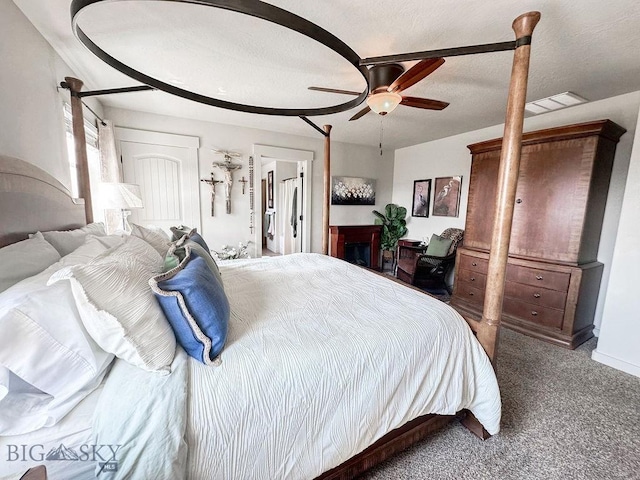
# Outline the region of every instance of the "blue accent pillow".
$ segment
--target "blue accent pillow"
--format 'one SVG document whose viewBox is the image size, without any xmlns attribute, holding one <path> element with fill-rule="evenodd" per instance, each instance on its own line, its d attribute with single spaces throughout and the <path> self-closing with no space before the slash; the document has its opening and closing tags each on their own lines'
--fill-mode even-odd
<svg viewBox="0 0 640 480">
<path fill-rule="evenodd" d="M 197 228 L 192 228 L 186 227 L 181 225 L 177 227 L 171 227 L 170 229 L 172 233 L 172 241 L 176 241 L 186 235 L 187 239 L 192 240 L 202 246 L 207 252 L 211 252 L 208 246 L 201 235 L 197 233 Z"/>
<path fill-rule="evenodd" d="M 225 344 L 230 316 L 230 306 L 222 285 L 213 273 L 205 260 L 186 245 L 186 256 L 176 268 L 152 278 L 149 283 L 164 313 L 172 327 L 179 343 L 188 354 L 206 365 L 219 365 L 221 362 L 219 358 Z"/>
</svg>

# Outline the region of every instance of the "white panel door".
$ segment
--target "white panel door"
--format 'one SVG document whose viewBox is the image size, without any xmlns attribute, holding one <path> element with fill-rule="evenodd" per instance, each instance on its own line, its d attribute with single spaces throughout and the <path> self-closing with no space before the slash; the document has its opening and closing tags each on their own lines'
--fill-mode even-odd
<svg viewBox="0 0 640 480">
<path fill-rule="evenodd" d="M 144 226 L 151 225 L 163 228 L 168 233 L 170 226 L 185 225 L 200 229 L 199 181 L 198 173 L 197 150 L 180 147 L 125 141 L 121 141 L 120 145 L 123 165 L 124 181 L 140 185 L 144 208 L 131 211 L 130 222 Z"/>
</svg>

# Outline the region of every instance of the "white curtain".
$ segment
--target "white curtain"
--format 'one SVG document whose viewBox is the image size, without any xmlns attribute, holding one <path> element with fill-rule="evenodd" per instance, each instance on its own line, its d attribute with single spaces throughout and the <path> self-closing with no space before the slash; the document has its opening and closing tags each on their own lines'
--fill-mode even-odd
<svg viewBox="0 0 640 480">
<path fill-rule="evenodd" d="M 301 201 L 299 183 L 299 178 L 293 178 L 280 183 L 279 194 L 279 216 L 277 216 L 280 235 L 279 250 L 282 255 L 301 252 L 301 230 L 299 220 Z"/>
<path fill-rule="evenodd" d="M 100 161 L 101 181 L 106 182 L 121 182 L 120 165 L 117 154 L 116 148 L 114 131 L 112 122 L 108 120 L 104 120 L 104 124 L 98 121 L 98 143 L 100 155 Z M 106 229 L 108 233 L 116 231 L 121 225 L 122 221 L 121 212 L 117 210 L 105 210 L 105 219 Z M 100 201 L 100 199 L 95 200 Z"/>
</svg>

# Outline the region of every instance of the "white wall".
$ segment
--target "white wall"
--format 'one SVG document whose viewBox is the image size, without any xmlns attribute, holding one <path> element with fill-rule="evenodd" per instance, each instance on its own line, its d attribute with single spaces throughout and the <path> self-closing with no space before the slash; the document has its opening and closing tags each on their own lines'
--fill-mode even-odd
<svg viewBox="0 0 640 480">
<path fill-rule="evenodd" d="M 312 214 L 311 251 L 321 252 L 322 232 L 323 152 L 324 138 L 319 134 L 315 137 L 304 137 L 261 130 L 173 117 L 156 115 L 147 113 L 106 107 L 104 116 L 116 126 L 200 137 L 199 164 L 200 178 L 209 177 L 212 161 L 221 161 L 221 157 L 214 154 L 213 149 L 236 151 L 243 154 L 242 159 L 235 159 L 233 163 L 241 163 L 244 167 L 234 172 L 234 179 L 249 178 L 248 159 L 254 144 L 313 151 L 314 157 L 312 172 Z M 332 175 L 350 175 L 376 178 L 378 183 L 375 207 L 336 206 L 331 208 L 330 224 L 373 224 L 371 210 L 384 207 L 391 199 L 393 163 L 391 151 L 381 157 L 378 149 L 372 147 L 332 142 L 331 149 Z M 222 195 L 217 195 L 215 218 L 211 217 L 208 206 L 210 201 L 210 189 L 205 184 L 200 185 L 202 212 L 202 234 L 209 245 L 215 250 L 224 244 L 235 245 L 241 241 L 246 242 L 253 238 L 249 228 L 249 194 L 242 195 L 241 184 L 235 182 L 232 190 L 231 215 L 225 213 Z M 256 206 L 259 211 L 260 197 L 256 191 Z"/>
<path fill-rule="evenodd" d="M 0 86 L 0 153 L 28 161 L 43 169 L 58 179 L 69 188 L 69 170 L 66 152 L 62 102 L 55 88 L 64 77 L 71 73 L 51 47 L 10 0 L 0 3 Z"/>
<path fill-rule="evenodd" d="M 638 220 L 638 207 L 640 203 L 640 128 L 636 128 L 634 145 L 625 188 L 619 226 L 616 239 L 607 292 L 604 304 L 600 334 L 597 349 L 592 353 L 593 359 L 640 377 L 640 296 L 638 292 L 637 276 L 640 271 L 640 224 Z"/>
<path fill-rule="evenodd" d="M 467 145 L 503 136 L 504 124 L 494 126 L 397 150 L 395 156 L 392 202 L 411 208 L 413 180 L 455 175 L 463 175 L 460 214 L 458 218 L 445 217 L 411 218 L 408 223 L 408 237 L 416 239 L 428 238 L 433 233 L 439 233 L 447 227 L 464 228 L 467 204 L 471 158 Z M 595 316 L 596 335 L 601 324 L 604 301 L 606 295 L 620 214 L 640 105 L 640 91 L 525 119 L 525 132 L 564 125 L 608 118 L 627 129 L 617 146 L 598 255 L 598 260 L 604 264 L 603 278 Z M 434 201 L 432 190 L 431 206 Z"/>
<path fill-rule="evenodd" d="M 2 1 L 0 8 L 0 153 L 27 161 L 43 169 L 63 183 L 66 187 L 70 188 L 70 176 L 65 138 L 64 122 L 62 108 L 63 101 L 69 99 L 68 91 L 62 90 L 58 92 L 56 88 L 65 76 L 76 76 L 16 6 L 12 1 Z M 100 114 L 99 104 L 93 100 L 90 106 Z M 88 119 L 93 120 L 90 114 L 85 113 Z"/>
</svg>

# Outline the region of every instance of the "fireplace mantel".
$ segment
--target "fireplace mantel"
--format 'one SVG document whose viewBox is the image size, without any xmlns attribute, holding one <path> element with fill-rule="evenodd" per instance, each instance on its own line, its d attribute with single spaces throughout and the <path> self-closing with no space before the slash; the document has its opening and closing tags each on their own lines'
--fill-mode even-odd
<svg viewBox="0 0 640 480">
<path fill-rule="evenodd" d="M 368 246 L 368 262 L 367 267 L 376 270 L 380 270 L 380 241 L 382 226 L 378 225 L 350 225 L 346 226 L 330 226 L 330 255 L 334 257 L 349 261 L 349 250 L 355 248 L 357 253 L 363 251 L 360 247 Z M 353 261 L 350 263 L 357 263 Z"/>
</svg>

